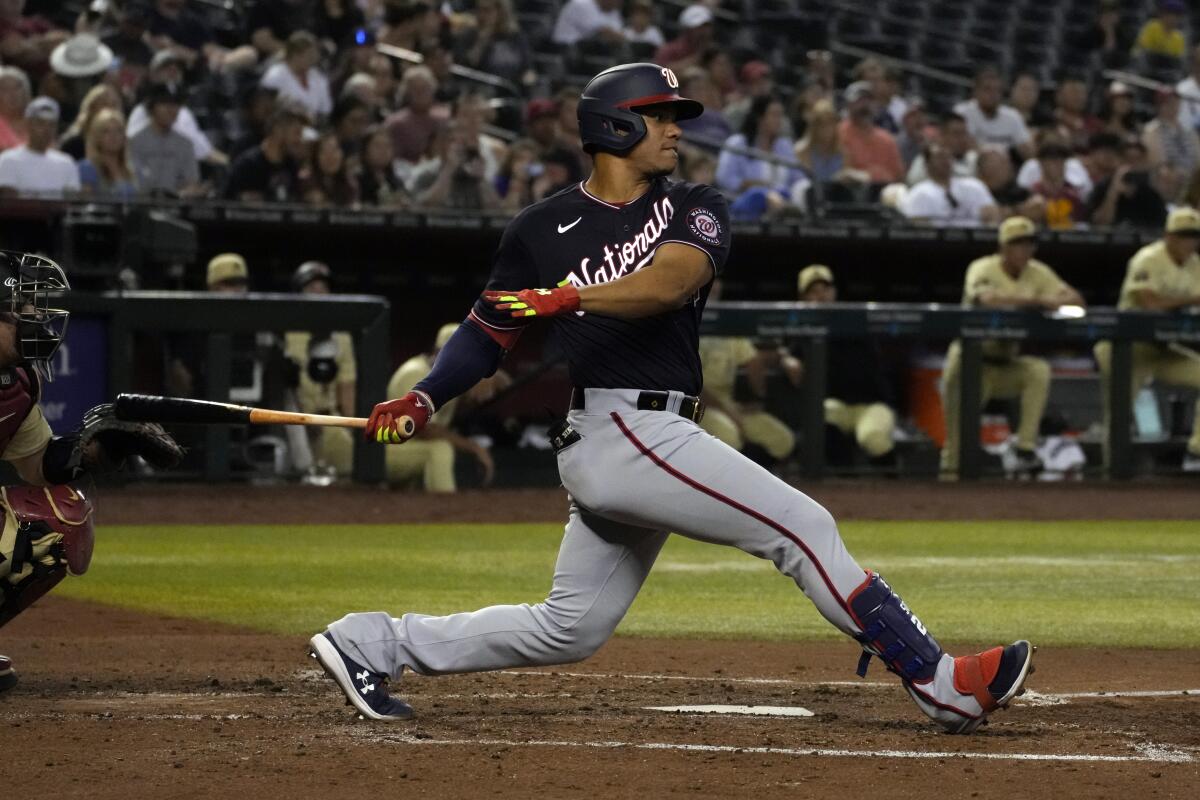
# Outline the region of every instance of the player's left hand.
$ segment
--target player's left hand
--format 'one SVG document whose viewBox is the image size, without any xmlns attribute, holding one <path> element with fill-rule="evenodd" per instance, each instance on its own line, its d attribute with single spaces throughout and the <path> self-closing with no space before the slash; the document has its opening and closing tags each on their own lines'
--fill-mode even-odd
<svg viewBox="0 0 1200 800">
<path fill-rule="evenodd" d="M 499 311 L 507 311 L 515 318 L 538 316 L 548 317 L 566 314 L 579 310 L 580 304 L 580 293 L 571 283 L 554 289 L 528 289 L 517 291 L 485 291 L 482 296 L 485 301 L 491 304 Z"/>
<path fill-rule="evenodd" d="M 387 444 L 400 444 L 413 437 L 423 429 L 432 415 L 428 398 L 421 393 L 411 391 L 401 398 L 376 404 L 371 413 L 364 433 L 365 439 Z"/>
</svg>

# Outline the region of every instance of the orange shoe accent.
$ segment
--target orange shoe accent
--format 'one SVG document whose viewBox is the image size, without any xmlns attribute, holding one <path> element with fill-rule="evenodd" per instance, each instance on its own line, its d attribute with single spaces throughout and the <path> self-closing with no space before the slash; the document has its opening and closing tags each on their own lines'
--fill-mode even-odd
<svg viewBox="0 0 1200 800">
<path fill-rule="evenodd" d="M 953 685 L 959 693 L 973 695 L 986 714 L 999 708 L 988 689 L 988 685 L 996 677 L 1004 647 L 996 647 L 979 654 L 955 658 Z"/>
</svg>

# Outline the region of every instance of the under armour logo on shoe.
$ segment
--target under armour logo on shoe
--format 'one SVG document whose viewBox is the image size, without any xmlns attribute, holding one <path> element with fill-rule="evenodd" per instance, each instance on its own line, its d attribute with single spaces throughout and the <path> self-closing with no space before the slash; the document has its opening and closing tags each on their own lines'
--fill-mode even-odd
<svg viewBox="0 0 1200 800">
<path fill-rule="evenodd" d="M 375 684 L 371 683 L 368 683 L 371 673 L 365 670 L 359 673 L 356 673 L 356 679 L 362 682 L 363 686 L 359 691 L 364 695 L 365 695 L 375 690 Z"/>
</svg>

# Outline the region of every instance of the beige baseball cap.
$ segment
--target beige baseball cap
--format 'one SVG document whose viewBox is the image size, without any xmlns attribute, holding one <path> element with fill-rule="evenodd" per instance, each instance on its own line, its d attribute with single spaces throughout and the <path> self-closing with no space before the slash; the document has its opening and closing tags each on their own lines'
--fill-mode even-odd
<svg viewBox="0 0 1200 800">
<path fill-rule="evenodd" d="M 1192 207 L 1178 207 L 1169 214 L 1166 225 L 1166 232 L 1169 233 L 1200 236 L 1200 213 Z"/>
<path fill-rule="evenodd" d="M 207 265 L 207 286 L 211 288 L 215 285 L 229 281 L 248 282 L 248 268 L 245 260 L 241 255 L 234 253 L 224 253 L 213 257 Z"/>
<path fill-rule="evenodd" d="M 828 266 L 816 264 L 805 267 L 799 274 L 798 279 L 798 293 L 802 295 L 814 283 L 818 281 L 823 281 L 832 285 L 835 284 L 834 278 L 831 270 Z"/>
<path fill-rule="evenodd" d="M 435 349 L 441 350 L 461 325 L 457 322 L 445 324 L 439 328 L 435 340 Z"/>
<path fill-rule="evenodd" d="M 1000 225 L 998 239 L 1001 245 L 1019 240 L 1036 238 L 1037 228 L 1034 222 L 1025 216 L 1014 216 L 1008 218 Z"/>
</svg>

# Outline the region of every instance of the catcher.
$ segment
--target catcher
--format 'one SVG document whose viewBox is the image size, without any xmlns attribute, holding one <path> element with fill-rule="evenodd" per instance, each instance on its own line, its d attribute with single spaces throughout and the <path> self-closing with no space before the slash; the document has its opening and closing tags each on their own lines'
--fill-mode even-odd
<svg viewBox="0 0 1200 800">
<path fill-rule="evenodd" d="M 60 266 L 41 256 L 0 250 L 0 459 L 10 462 L 27 485 L 0 486 L 0 628 L 52 588 L 67 574 L 78 575 L 87 570 L 93 547 L 92 507 L 89 497 L 70 485 L 97 471 L 117 469 L 131 456 L 141 456 L 157 467 L 175 466 L 183 453 L 173 439 L 157 424 L 116 421 L 108 404 L 88 410 L 77 429 L 64 436 L 54 436 L 39 405 L 41 382 L 52 380 L 51 361 L 65 333 L 69 312 L 48 307 L 50 301 L 70 288 Z M 18 682 L 10 659 L 0 655 L 0 692 L 10 689 Z"/>
</svg>

